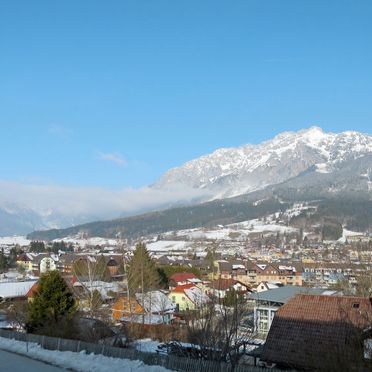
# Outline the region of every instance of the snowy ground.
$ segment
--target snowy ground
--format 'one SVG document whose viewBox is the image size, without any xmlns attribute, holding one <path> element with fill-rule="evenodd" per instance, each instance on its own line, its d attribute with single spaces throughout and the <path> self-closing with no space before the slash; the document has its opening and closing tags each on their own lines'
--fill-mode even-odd
<svg viewBox="0 0 372 372">
<path fill-rule="evenodd" d="M 173 231 L 162 234 L 166 238 L 173 236 L 184 237 L 189 241 L 208 239 L 216 239 L 231 240 L 236 238 L 231 236 L 230 234 L 238 233 L 245 237 L 253 233 L 262 232 L 270 232 L 274 233 L 278 232 L 282 233 L 289 232 L 294 232 L 298 230 L 295 228 L 276 223 L 273 219 L 274 216 L 269 216 L 273 218 L 268 218 L 266 222 L 259 219 L 254 219 L 224 226 L 220 225 L 218 227 L 209 229 L 203 228 L 197 228 L 185 230 Z M 163 241 L 161 244 L 169 248 L 173 245 L 177 245 L 183 248 L 188 241 L 173 241 L 169 239 Z M 294 215 L 299 214 L 303 207 L 298 206 L 293 212 Z M 160 242 L 156 242 L 155 244 Z"/>
<path fill-rule="evenodd" d="M 189 242 L 181 241 L 164 240 L 160 241 L 159 241 L 151 243 L 147 243 L 146 245 L 147 249 L 151 252 L 165 251 L 172 250 L 183 250 L 187 249 L 190 244 Z"/>
<path fill-rule="evenodd" d="M 107 357 L 101 355 L 87 354 L 83 351 L 79 353 L 70 352 L 68 351 L 64 352 L 52 350 L 45 350 L 35 343 L 28 343 L 28 353 L 24 342 L 8 339 L 0 337 L 0 349 L 4 351 L 8 351 L 19 354 L 25 355 L 31 358 L 58 366 L 63 368 L 81 372 L 121 372 L 125 371 L 148 372 L 164 372 L 171 371 L 160 366 L 149 366 L 140 361 L 133 361 L 126 359 L 122 359 Z M 22 369 L 18 371 L 52 371 L 60 369 L 28 369 L 29 362 L 27 359 Z M 6 369 L 2 369 L 2 354 L 0 351 L 0 370 L 9 371 L 15 370 L 12 368 Z"/>
<path fill-rule="evenodd" d="M 137 350 L 145 352 L 156 353 L 158 349 L 158 347 L 161 343 L 159 341 L 155 341 L 151 339 L 139 339 L 141 340 L 137 340 L 134 344 L 134 346 Z"/>
<path fill-rule="evenodd" d="M 55 372 L 65 370 L 58 367 L 35 360 L 33 360 L 27 357 L 8 352 L 0 350 L 0 359 L 1 363 L 0 368 L 1 371 L 24 372 L 24 371 L 31 372 Z"/>
<path fill-rule="evenodd" d="M 344 243 L 345 243 L 349 235 L 350 236 L 363 236 L 364 234 L 360 232 L 356 232 L 348 230 L 344 228 L 343 227 L 343 232 L 342 237 L 337 241 Z"/>
<path fill-rule="evenodd" d="M 0 237 L 0 246 L 5 245 L 14 245 L 18 244 L 21 246 L 27 246 L 30 244 L 30 240 L 27 239 L 23 236 L 13 236 L 9 237 Z"/>
<path fill-rule="evenodd" d="M 66 238 L 56 239 L 52 241 L 55 242 L 59 242 L 63 241 L 67 244 L 72 243 L 72 244 L 76 244 L 83 248 L 87 246 L 87 245 L 92 246 L 100 245 L 101 246 L 117 246 L 120 242 L 116 239 L 108 239 L 100 237 L 81 238 L 79 237 L 64 237 Z"/>
</svg>

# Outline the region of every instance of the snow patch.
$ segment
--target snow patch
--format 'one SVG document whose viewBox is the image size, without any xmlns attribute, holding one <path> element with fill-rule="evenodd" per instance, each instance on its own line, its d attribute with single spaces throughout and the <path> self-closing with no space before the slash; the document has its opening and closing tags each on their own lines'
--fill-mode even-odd
<svg viewBox="0 0 372 372">
<path fill-rule="evenodd" d="M 160 366 L 149 366 L 140 361 L 134 361 L 127 359 L 123 359 L 101 356 L 103 355 L 87 354 L 83 351 L 78 353 L 67 351 L 47 350 L 41 348 L 37 343 L 28 343 L 28 353 L 26 349 L 26 342 L 3 338 L 0 337 L 0 349 L 27 356 L 31 358 L 49 363 L 63 368 L 81 372 L 118 372 L 127 371 L 150 372 L 166 372 L 170 370 Z M 25 366 L 25 370 L 27 370 L 27 366 Z"/>
</svg>

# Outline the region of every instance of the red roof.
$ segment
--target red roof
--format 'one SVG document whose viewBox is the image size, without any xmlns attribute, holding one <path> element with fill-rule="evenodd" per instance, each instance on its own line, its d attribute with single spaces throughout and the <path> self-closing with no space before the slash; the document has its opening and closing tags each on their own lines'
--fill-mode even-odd
<svg viewBox="0 0 372 372">
<path fill-rule="evenodd" d="M 36 283 L 34 283 L 32 287 L 31 287 L 27 293 L 27 298 L 33 298 L 35 294 L 38 290 L 39 285 L 36 281 Z"/>
<path fill-rule="evenodd" d="M 275 316 L 266 341 L 261 359 L 266 361 L 301 369 L 327 369 L 327 366 L 333 366 L 337 362 L 344 370 L 348 370 L 347 363 L 354 363 L 363 362 L 363 351 L 360 347 L 360 338 L 364 329 L 372 324 L 372 307 L 371 300 L 367 298 L 356 297 L 298 294 L 278 310 Z"/>
<path fill-rule="evenodd" d="M 177 273 L 173 274 L 170 278 L 170 281 L 174 281 L 176 284 L 186 282 L 191 279 L 197 279 L 196 275 L 192 273 L 186 272 L 180 272 L 182 273 Z"/>
<path fill-rule="evenodd" d="M 18 256 L 17 261 L 22 261 L 26 262 L 27 261 L 31 261 L 31 259 L 25 254 L 21 254 L 23 255 Z"/>
<path fill-rule="evenodd" d="M 183 293 L 185 289 L 187 289 L 191 288 L 195 286 L 194 284 L 190 283 L 191 284 L 181 285 L 177 286 L 176 288 L 171 291 L 172 292 L 174 292 Z"/>
</svg>

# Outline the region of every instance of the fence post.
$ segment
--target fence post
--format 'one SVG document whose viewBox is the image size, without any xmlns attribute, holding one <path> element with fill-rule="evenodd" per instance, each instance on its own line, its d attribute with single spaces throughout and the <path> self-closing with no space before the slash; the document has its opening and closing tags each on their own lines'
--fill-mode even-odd
<svg viewBox="0 0 372 372">
<path fill-rule="evenodd" d="M 61 338 L 58 338 L 57 347 L 58 352 L 60 350 L 60 346 Z"/>
<path fill-rule="evenodd" d="M 77 352 L 80 352 L 80 346 L 81 342 L 79 339 L 77 346 Z"/>
<path fill-rule="evenodd" d="M 45 337 L 43 334 L 41 342 L 41 347 L 44 348 L 44 341 Z"/>
<path fill-rule="evenodd" d="M 29 340 L 28 334 L 26 334 L 26 351 L 28 354 L 28 338 Z"/>
</svg>

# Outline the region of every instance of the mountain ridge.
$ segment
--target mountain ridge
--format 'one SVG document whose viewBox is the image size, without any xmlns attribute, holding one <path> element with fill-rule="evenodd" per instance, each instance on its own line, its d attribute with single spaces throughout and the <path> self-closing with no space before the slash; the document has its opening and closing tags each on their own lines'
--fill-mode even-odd
<svg viewBox="0 0 372 372">
<path fill-rule="evenodd" d="M 179 183 L 195 188 L 206 189 L 214 192 L 214 198 L 230 197 L 260 189 L 270 185 L 279 183 L 293 177 L 318 163 L 320 172 L 330 172 L 339 166 L 344 161 L 372 152 L 372 135 L 349 131 L 338 133 L 326 133 L 320 128 L 315 126 L 308 129 L 304 129 L 297 132 L 284 132 L 279 134 L 272 139 L 256 145 L 246 145 L 236 148 L 227 148 L 219 149 L 210 154 L 191 160 L 180 166 L 169 170 L 155 183 L 154 187 L 160 188 Z"/>
<path fill-rule="evenodd" d="M 211 153 L 189 161 L 179 167 L 171 168 L 148 189 L 167 191 L 175 187 L 198 191 L 206 194 L 197 199 L 199 204 L 210 201 L 237 197 L 241 195 L 252 200 L 259 195 L 275 198 L 285 194 L 288 201 L 292 199 L 289 194 L 296 194 L 297 199 L 310 199 L 316 195 L 323 195 L 327 199 L 340 192 L 350 196 L 356 192 L 368 198 L 372 191 L 372 135 L 353 131 L 337 133 L 326 133 L 320 128 L 315 126 L 295 132 L 283 132 L 271 139 L 256 145 L 249 144 L 234 148 L 220 148 Z M 29 214 L 20 212 L 18 220 L 16 215 L 10 215 L 0 204 L 0 235 L 2 226 L 8 227 L 12 234 L 20 230 L 22 234 L 35 230 L 66 227 L 73 225 L 77 226 L 93 220 L 102 220 L 104 215 L 91 216 L 64 216 L 53 213 L 44 216 L 29 208 Z M 190 198 L 182 203 L 176 200 L 167 204 L 171 206 L 194 205 L 195 199 Z M 152 209 L 141 208 L 134 216 Z M 165 207 L 159 204 L 152 211 Z"/>
</svg>

